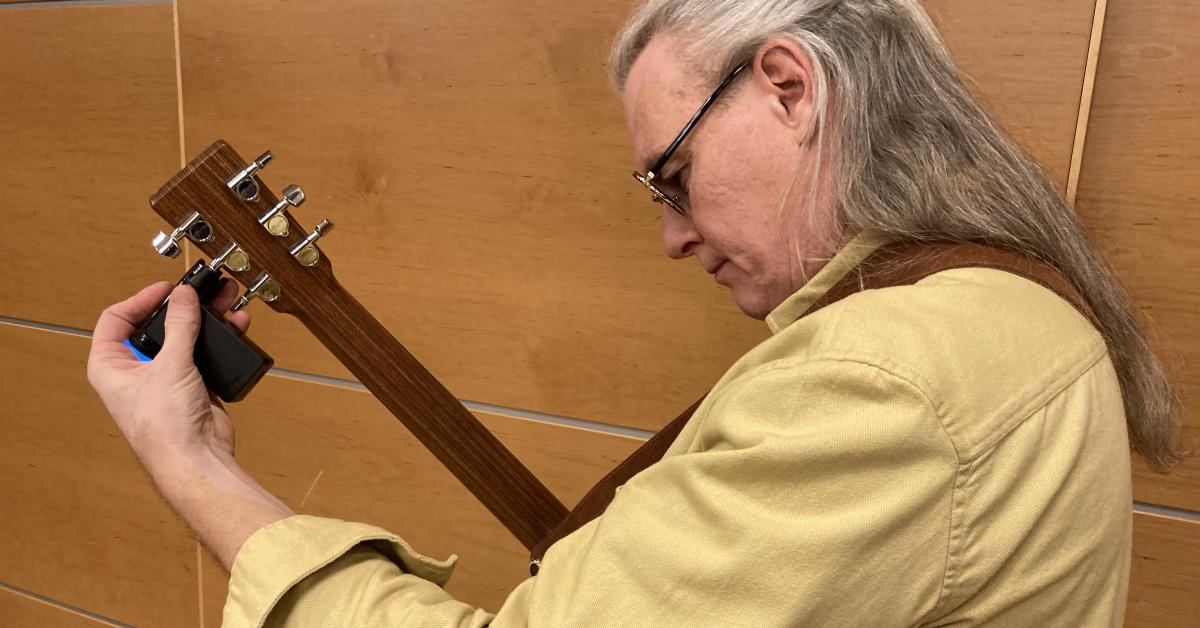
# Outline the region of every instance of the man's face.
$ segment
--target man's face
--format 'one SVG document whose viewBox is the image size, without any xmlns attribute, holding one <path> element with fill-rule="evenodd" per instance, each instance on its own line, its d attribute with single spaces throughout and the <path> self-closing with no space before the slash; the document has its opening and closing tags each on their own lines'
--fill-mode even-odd
<svg viewBox="0 0 1200 628">
<path fill-rule="evenodd" d="M 800 102 L 786 102 L 797 94 L 795 86 L 787 82 L 788 62 L 774 57 L 768 70 L 762 65 L 749 66 L 691 132 L 657 177 L 686 192 L 687 216 L 681 215 L 663 204 L 664 244 L 668 256 L 679 260 L 693 255 L 717 282 L 730 288 L 736 304 L 749 316 L 761 319 L 800 287 L 820 264 L 800 260 L 829 253 L 815 248 L 819 238 L 810 237 L 801 216 L 810 178 L 807 167 L 811 142 L 802 141 L 804 135 L 796 126 L 796 117 L 805 115 Z M 678 48 L 669 36 L 659 35 L 642 52 L 629 73 L 623 98 L 626 121 L 639 169 L 644 172 L 662 153 L 710 93 L 711 86 L 700 84 L 674 52 Z M 815 222 L 827 229 L 827 220 Z"/>
</svg>

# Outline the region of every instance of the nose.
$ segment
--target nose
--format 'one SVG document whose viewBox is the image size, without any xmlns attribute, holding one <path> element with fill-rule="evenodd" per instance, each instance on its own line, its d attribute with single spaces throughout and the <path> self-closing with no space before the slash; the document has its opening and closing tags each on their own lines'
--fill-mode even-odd
<svg viewBox="0 0 1200 628">
<path fill-rule="evenodd" d="M 690 218 L 675 211 L 664 203 L 662 207 L 663 235 L 665 254 L 674 259 L 683 259 L 693 254 L 692 249 L 704 241 Z"/>
</svg>

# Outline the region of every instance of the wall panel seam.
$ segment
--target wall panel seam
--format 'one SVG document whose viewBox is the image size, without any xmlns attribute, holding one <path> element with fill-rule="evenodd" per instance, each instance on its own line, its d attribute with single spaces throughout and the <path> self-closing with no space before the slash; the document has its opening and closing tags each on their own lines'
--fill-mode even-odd
<svg viewBox="0 0 1200 628">
<path fill-rule="evenodd" d="M 2 582 L 0 582 L 0 590 L 4 590 L 16 595 L 26 598 L 93 621 L 103 625 L 126 628 L 131 626 L 93 612 L 59 601 L 49 597 Z"/>
<path fill-rule="evenodd" d="M 1108 0 L 1096 0 L 1094 15 L 1077 118 L 1076 132 L 1072 148 L 1071 162 L 1068 176 L 1066 196 L 1069 204 L 1073 207 L 1076 199 L 1084 152 L 1089 125 L 1099 56 L 1101 47 Z"/>
<path fill-rule="evenodd" d="M 0 10 L 7 9 L 30 8 L 53 8 L 76 7 L 97 7 L 123 5 L 150 5 L 165 4 L 173 0 L 47 0 L 23 1 L 18 0 L 14 2 L 6 2 L 0 3 Z"/>
<path fill-rule="evenodd" d="M 534 411 L 462 399 L 457 400 L 469 409 L 501 415 L 507 418 L 530 421 L 563 427 L 593 431 L 611 435 L 642 440 L 646 440 L 653 436 L 653 432 L 583 419 L 547 414 Z M 368 392 L 365 386 L 357 381 L 279 368 L 273 368 L 267 375 L 365 392 Z M 15 326 L 91 339 L 91 331 L 43 322 L 0 316 L 0 323 Z"/>
<path fill-rule="evenodd" d="M 1135 513 L 1154 515 L 1200 523 L 1200 512 L 1197 512 L 1178 508 L 1140 502 L 1133 502 L 1133 509 Z"/>
<path fill-rule="evenodd" d="M 200 542 L 198 539 L 195 543 L 196 551 L 196 563 L 198 602 L 198 622 L 199 628 L 205 628 L 205 605 L 203 579 L 203 550 Z"/>
<path fill-rule="evenodd" d="M 177 107 L 177 117 L 179 152 L 179 166 L 182 170 L 187 164 L 187 158 L 185 134 L 185 120 L 181 60 L 181 47 L 179 21 L 178 0 L 171 0 L 172 4 L 174 52 Z M 191 241 L 185 241 L 183 248 L 183 267 L 181 275 L 191 267 L 193 254 Z"/>
</svg>

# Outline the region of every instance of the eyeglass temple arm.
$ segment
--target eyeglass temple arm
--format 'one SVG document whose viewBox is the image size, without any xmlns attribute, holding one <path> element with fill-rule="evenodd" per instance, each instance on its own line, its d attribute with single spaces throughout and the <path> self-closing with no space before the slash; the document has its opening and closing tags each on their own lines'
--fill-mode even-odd
<svg viewBox="0 0 1200 628">
<path fill-rule="evenodd" d="M 648 179 L 656 178 L 669 159 L 698 122 L 711 107 L 719 96 L 742 71 L 751 64 L 747 61 L 739 65 L 723 80 L 695 114 L 691 118 L 685 126 L 650 169 L 645 173 Z"/>
</svg>

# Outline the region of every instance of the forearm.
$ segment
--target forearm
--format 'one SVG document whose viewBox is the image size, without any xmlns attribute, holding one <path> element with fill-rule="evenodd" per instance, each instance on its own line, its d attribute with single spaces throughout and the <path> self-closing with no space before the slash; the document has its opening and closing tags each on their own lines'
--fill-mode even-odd
<svg viewBox="0 0 1200 628">
<path fill-rule="evenodd" d="M 264 526 L 295 514 L 288 506 L 267 491 L 242 469 L 232 457 L 222 452 L 205 452 L 174 457 L 167 461 L 148 466 L 149 473 L 160 492 L 173 509 L 182 517 L 204 545 L 215 555 L 227 571 L 231 569 L 236 554 L 249 537 Z"/>
</svg>

